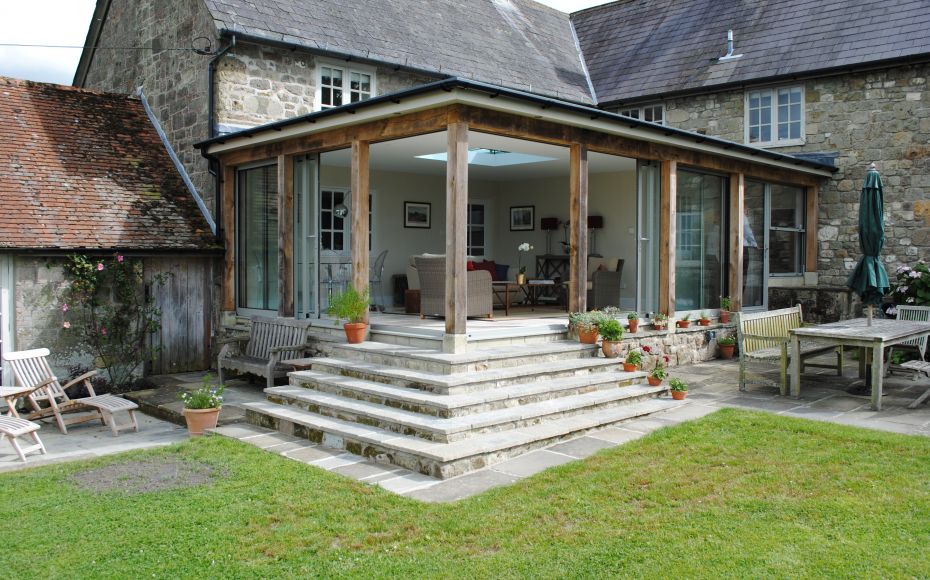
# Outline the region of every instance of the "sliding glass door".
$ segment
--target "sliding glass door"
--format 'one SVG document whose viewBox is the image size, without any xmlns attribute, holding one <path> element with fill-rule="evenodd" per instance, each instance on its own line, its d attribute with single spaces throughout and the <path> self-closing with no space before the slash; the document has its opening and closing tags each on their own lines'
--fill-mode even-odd
<svg viewBox="0 0 930 580">
<path fill-rule="evenodd" d="M 677 229 L 676 244 L 676 311 L 708 310 L 719 308 L 720 297 L 724 294 L 725 266 L 725 218 L 727 178 L 721 176 L 680 169 L 678 175 L 676 203 L 677 207 L 676 220 Z"/>
<path fill-rule="evenodd" d="M 765 183 L 747 180 L 745 184 L 743 227 L 743 292 L 742 297 L 744 309 L 765 309 L 767 305 L 767 251 L 768 243 L 767 230 L 768 200 Z"/>
<path fill-rule="evenodd" d="M 660 232 L 661 215 L 660 210 L 660 165 L 656 162 L 640 161 L 637 168 L 638 180 L 638 193 L 637 248 L 636 279 L 637 285 L 636 308 L 640 315 L 650 315 L 658 310 L 659 286 Z"/>
<path fill-rule="evenodd" d="M 298 318 L 319 318 L 320 307 L 317 281 L 319 277 L 319 251 L 318 222 L 319 210 L 318 161 L 316 156 L 296 157 L 294 162 L 295 220 L 295 280 L 296 314 Z"/>
<path fill-rule="evenodd" d="M 238 222 L 237 241 L 237 298 L 239 311 L 277 311 L 279 298 L 278 287 L 278 209 L 277 164 L 267 164 L 259 166 L 242 168 L 238 171 L 237 188 L 237 218 Z"/>
</svg>

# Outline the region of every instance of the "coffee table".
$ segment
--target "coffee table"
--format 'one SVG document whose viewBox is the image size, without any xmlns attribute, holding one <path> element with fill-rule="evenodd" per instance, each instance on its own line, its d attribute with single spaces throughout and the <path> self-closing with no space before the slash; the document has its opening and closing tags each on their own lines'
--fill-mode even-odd
<svg viewBox="0 0 930 580">
<path fill-rule="evenodd" d="M 492 281 L 492 293 L 503 301 L 506 316 L 510 316 L 511 293 L 521 292 L 525 300 L 529 302 L 531 309 L 535 310 L 535 307 L 540 306 L 539 299 L 539 295 L 540 289 L 556 289 L 557 292 L 561 293 L 566 285 L 562 282 L 548 283 L 534 283 L 530 281 L 524 284 L 520 284 L 514 281 Z M 558 306 L 566 307 L 561 304 Z"/>
</svg>

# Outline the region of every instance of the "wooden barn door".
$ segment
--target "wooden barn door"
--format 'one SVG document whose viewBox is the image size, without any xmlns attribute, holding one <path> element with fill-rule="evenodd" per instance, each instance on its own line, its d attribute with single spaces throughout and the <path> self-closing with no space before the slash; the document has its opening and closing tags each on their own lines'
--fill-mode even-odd
<svg viewBox="0 0 930 580">
<path fill-rule="evenodd" d="M 177 257 L 173 258 L 146 258 L 145 263 L 145 278 L 148 286 L 159 273 L 169 273 L 163 285 L 152 289 L 155 305 L 162 311 L 161 330 L 151 336 L 152 344 L 162 347 L 146 369 L 146 374 L 162 374 L 194 371 L 209 369 L 211 362 L 211 319 L 212 259 L 205 257 Z"/>
</svg>

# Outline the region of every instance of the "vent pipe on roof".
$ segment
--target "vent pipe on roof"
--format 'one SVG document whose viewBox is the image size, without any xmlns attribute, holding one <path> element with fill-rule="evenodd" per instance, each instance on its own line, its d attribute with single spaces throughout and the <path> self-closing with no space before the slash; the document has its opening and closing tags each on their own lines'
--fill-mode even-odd
<svg viewBox="0 0 930 580">
<path fill-rule="evenodd" d="M 743 56 L 742 54 L 734 55 L 734 39 L 733 30 L 731 29 L 727 31 L 727 51 L 726 55 L 718 59 L 719 62 L 725 62 L 737 59 Z"/>
</svg>

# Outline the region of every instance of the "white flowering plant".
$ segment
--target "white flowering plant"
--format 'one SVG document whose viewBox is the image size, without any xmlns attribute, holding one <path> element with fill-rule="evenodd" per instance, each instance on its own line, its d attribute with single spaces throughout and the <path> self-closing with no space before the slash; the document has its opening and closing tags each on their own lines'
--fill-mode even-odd
<svg viewBox="0 0 930 580">
<path fill-rule="evenodd" d="M 919 260 L 914 267 L 903 265 L 897 269 L 891 285 L 891 297 L 894 303 L 900 305 L 916 305 L 923 306 L 930 305 L 930 268 L 924 260 Z M 897 314 L 893 310 L 887 310 L 888 314 Z"/>
<path fill-rule="evenodd" d="M 221 407 L 223 400 L 223 392 L 226 386 L 221 383 L 216 385 L 211 384 L 212 376 L 208 373 L 203 379 L 202 386 L 190 392 L 180 392 L 179 397 L 183 402 L 186 409 L 211 409 Z"/>
<path fill-rule="evenodd" d="M 517 249 L 519 253 L 518 258 L 519 274 L 526 274 L 526 266 L 522 266 L 522 257 L 523 253 L 527 253 L 533 250 L 535 247 L 527 242 L 524 242 L 518 245 Z"/>
</svg>

